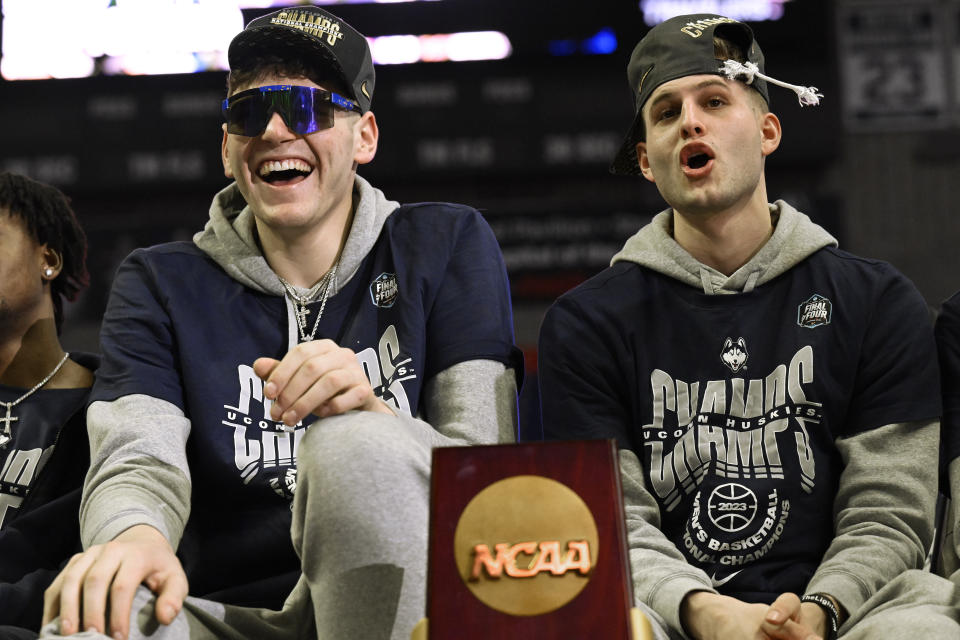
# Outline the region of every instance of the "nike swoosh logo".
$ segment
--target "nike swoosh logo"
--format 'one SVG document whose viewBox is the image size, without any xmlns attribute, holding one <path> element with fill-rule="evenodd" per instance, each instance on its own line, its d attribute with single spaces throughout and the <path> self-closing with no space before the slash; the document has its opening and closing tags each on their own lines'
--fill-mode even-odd
<svg viewBox="0 0 960 640">
<path fill-rule="evenodd" d="M 717 588 L 722 586 L 731 580 L 743 570 L 739 570 L 721 579 L 717 579 L 715 573 L 711 578 L 711 582 L 713 587 Z"/>
</svg>

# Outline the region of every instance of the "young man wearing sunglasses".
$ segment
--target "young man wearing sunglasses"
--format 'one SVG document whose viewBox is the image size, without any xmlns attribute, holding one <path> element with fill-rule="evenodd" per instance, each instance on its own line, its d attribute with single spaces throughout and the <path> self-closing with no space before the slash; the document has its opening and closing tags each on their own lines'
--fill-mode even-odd
<svg viewBox="0 0 960 640">
<path fill-rule="evenodd" d="M 509 441 L 515 434 L 518 354 L 513 342 L 508 282 L 497 242 L 477 211 L 441 202 L 399 206 L 356 174 L 357 166 L 374 160 L 379 132 L 370 104 L 375 75 L 366 39 L 338 17 L 316 7 L 278 11 L 253 21 L 229 45 L 230 73 L 222 149 L 225 174 L 235 182 L 214 197 L 207 226 L 189 242 L 136 251 L 120 266 L 102 329 L 104 363 L 88 408 L 93 458 L 80 512 L 86 552 L 73 560 L 46 595 L 47 637 L 92 629 L 112 637 L 407 638 L 424 611 L 430 451 L 435 446 Z"/>
<path fill-rule="evenodd" d="M 768 202 L 764 162 L 781 144 L 781 125 L 769 106 L 769 87 L 784 84 L 764 75 L 764 57 L 749 26 L 722 16 L 702 14 L 673 17 L 650 30 L 633 51 L 627 71 L 637 107 L 634 122 L 612 167 L 614 173 L 643 177 L 654 184 L 669 207 L 629 239 L 605 271 L 560 298 L 547 313 L 541 328 L 539 373 L 544 433 L 556 439 L 613 438 L 618 442 L 635 596 L 654 624 L 656 640 L 784 640 L 960 637 L 957 609 L 951 609 L 952 584 L 920 570 L 931 543 L 937 481 L 938 379 L 927 306 L 913 285 L 890 265 L 840 251 L 834 238 L 783 200 Z M 807 105 L 818 97 L 814 88 L 790 86 Z"/>
</svg>

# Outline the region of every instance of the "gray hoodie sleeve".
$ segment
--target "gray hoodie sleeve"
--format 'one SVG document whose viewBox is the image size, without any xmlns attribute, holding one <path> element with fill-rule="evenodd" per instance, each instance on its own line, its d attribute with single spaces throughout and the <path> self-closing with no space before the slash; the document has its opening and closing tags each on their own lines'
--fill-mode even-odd
<svg viewBox="0 0 960 640">
<path fill-rule="evenodd" d="M 680 618 L 680 604 L 687 593 L 698 590 L 713 591 L 709 577 L 701 570 L 689 564 L 677 548 L 660 530 L 660 512 L 657 502 L 644 486 L 641 465 L 635 453 L 626 449 L 619 449 L 619 458 L 629 552 L 635 599 L 644 603 L 659 614 L 676 630 L 682 630 Z"/>
<path fill-rule="evenodd" d="M 111 402 L 93 402 L 86 413 L 91 452 L 91 465 L 85 481 L 80 511 L 81 536 L 84 548 L 110 541 L 126 529 L 137 524 L 147 524 L 159 530 L 176 549 L 190 512 L 191 478 L 186 456 L 186 442 L 192 426 L 181 410 L 174 405 L 150 396 L 137 394 L 123 397 Z"/>
<path fill-rule="evenodd" d="M 517 389 L 514 371 L 500 362 L 489 360 L 472 360 L 459 363 L 448 368 L 425 382 L 424 419 L 442 434 L 453 440 L 452 445 L 471 445 L 515 442 L 516 438 L 518 417 L 517 412 Z"/>
<path fill-rule="evenodd" d="M 890 424 L 835 441 L 844 464 L 834 505 L 835 535 L 807 588 L 808 593 L 819 592 L 832 594 L 851 614 L 882 587 L 906 570 L 922 567 L 933 536 L 934 511 L 937 492 L 939 421 L 928 421 Z"/>
</svg>

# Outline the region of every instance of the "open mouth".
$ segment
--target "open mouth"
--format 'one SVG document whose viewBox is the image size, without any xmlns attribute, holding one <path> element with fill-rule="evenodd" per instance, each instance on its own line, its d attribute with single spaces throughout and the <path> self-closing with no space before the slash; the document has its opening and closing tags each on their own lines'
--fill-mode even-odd
<svg viewBox="0 0 960 640">
<path fill-rule="evenodd" d="M 307 163 L 298 159 L 293 159 L 289 160 L 273 160 L 264 162 L 259 168 L 257 174 L 266 182 L 276 185 L 283 185 L 296 183 L 304 179 L 313 172 L 313 168 Z"/>
<path fill-rule="evenodd" d="M 709 169 L 709 165 L 714 158 L 714 154 L 708 145 L 701 143 L 690 143 L 681 151 L 680 162 L 685 172 L 689 175 L 700 174 Z"/>
<path fill-rule="evenodd" d="M 693 169 L 698 169 L 704 167 L 711 158 L 705 153 L 699 153 L 689 157 L 687 160 L 687 166 Z"/>
</svg>

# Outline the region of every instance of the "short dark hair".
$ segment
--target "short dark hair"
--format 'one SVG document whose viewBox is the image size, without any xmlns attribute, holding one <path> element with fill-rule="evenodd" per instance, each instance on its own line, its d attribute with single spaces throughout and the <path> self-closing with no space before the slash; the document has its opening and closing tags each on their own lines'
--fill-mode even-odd
<svg viewBox="0 0 960 640">
<path fill-rule="evenodd" d="M 63 299 L 74 301 L 79 292 L 89 284 L 89 274 L 86 267 L 87 240 L 67 197 L 57 188 L 22 175 L 8 172 L 0 172 L 0 209 L 5 209 L 10 216 L 23 221 L 31 237 L 39 244 L 45 244 L 60 255 L 62 262 L 61 271 L 51 283 L 52 302 L 54 306 L 56 327 L 59 334 L 63 320 Z"/>
<path fill-rule="evenodd" d="M 741 45 L 727 38 L 715 34 L 713 40 L 715 57 L 718 61 L 733 60 L 742 63 L 748 62 L 747 53 Z M 769 110 L 769 105 L 763 95 L 758 91 L 754 85 L 748 85 L 755 90 L 747 94 L 752 96 L 752 102 L 755 108 L 761 113 Z M 754 98 L 751 94 L 756 94 Z"/>
<path fill-rule="evenodd" d="M 741 45 L 719 35 L 715 35 L 713 39 L 714 49 L 714 55 L 716 59 L 720 61 L 730 59 L 735 60 L 742 63 L 747 61 L 746 53 Z"/>
<path fill-rule="evenodd" d="M 319 68 L 314 64 L 309 64 L 303 60 L 276 55 L 268 55 L 260 58 L 256 67 L 237 69 L 232 69 L 227 76 L 227 96 L 231 95 L 241 87 L 251 86 L 257 82 L 270 75 L 281 77 L 297 77 L 306 78 L 321 86 L 351 99 L 354 98 L 332 70 L 328 71 Z"/>
</svg>

